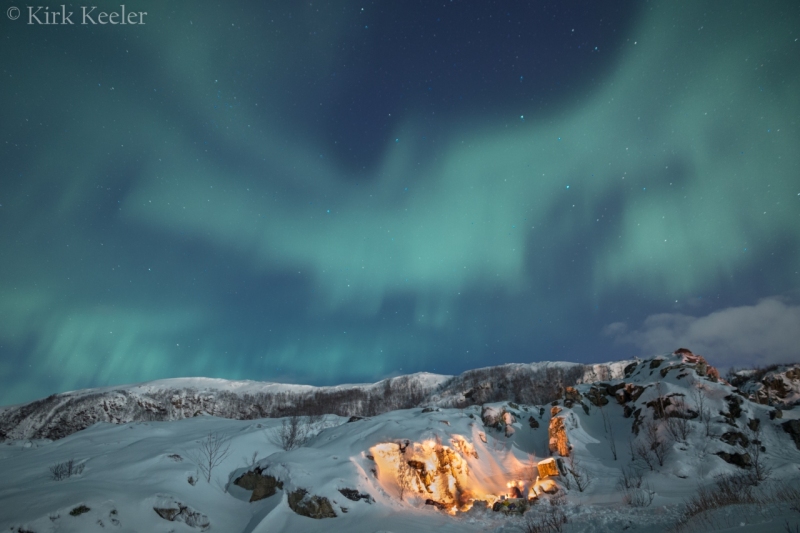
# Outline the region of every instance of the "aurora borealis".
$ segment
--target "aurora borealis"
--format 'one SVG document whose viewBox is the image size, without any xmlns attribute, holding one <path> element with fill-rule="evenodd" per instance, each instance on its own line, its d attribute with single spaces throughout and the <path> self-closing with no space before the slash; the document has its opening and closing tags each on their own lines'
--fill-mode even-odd
<svg viewBox="0 0 800 533">
<path fill-rule="evenodd" d="M 449 373 L 501 363 L 552 360 L 594 362 L 672 351 L 682 343 L 720 367 L 800 359 L 800 95 L 800 5 L 795 2 L 652 2 L 514 4 L 510 3 L 338 2 L 126 3 L 126 10 L 148 12 L 145 26 L 27 24 L 25 8 L 19 20 L 3 19 L 0 214 L 0 406 L 67 390 L 182 376 L 196 376 L 324 384 L 365 381 L 418 371 Z"/>
</svg>

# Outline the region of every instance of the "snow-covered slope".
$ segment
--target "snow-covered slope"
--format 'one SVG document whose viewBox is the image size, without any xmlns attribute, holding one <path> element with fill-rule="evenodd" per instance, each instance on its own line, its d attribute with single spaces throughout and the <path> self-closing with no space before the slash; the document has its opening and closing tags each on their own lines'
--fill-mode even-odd
<svg viewBox="0 0 800 533">
<path fill-rule="evenodd" d="M 99 423 L 59 440 L 13 440 L 0 445 L 0 531 L 33 532 L 167 531 L 399 533 L 409 531 L 473 532 L 556 531 L 556 526 L 570 532 L 667 531 L 679 524 L 684 531 L 784 531 L 785 523 L 794 531 L 800 523 L 800 447 L 800 412 L 752 402 L 730 385 L 718 379 L 704 361 L 684 352 L 624 364 L 604 379 L 565 387 L 556 402 L 529 404 L 497 400 L 478 405 L 400 409 L 360 419 L 335 416 L 248 420 L 235 420 L 204 415 L 186 419 L 119 424 Z M 733 483 L 753 497 L 749 501 L 692 515 L 685 505 L 700 489 L 714 492 L 720 482 Z M 495 386 L 474 391 L 468 375 L 457 388 L 474 396 L 494 394 Z M 448 394 L 447 380 L 434 396 L 445 405 L 468 397 Z M 72 460 L 72 473 L 54 481 L 52 468 Z M 229 453 L 213 455 L 215 442 Z"/>
<path fill-rule="evenodd" d="M 341 385 L 328 387 L 249 381 L 232 381 L 204 378 L 183 378 L 162 380 L 133 385 L 92 389 L 56 394 L 41 400 L 0 410 L 0 440 L 40 438 L 59 439 L 99 422 L 122 423 L 177 420 L 207 414 L 220 417 L 244 420 L 300 414 L 337 414 L 343 416 L 369 416 L 393 410 L 428 405 L 459 407 L 506 399 L 520 402 L 545 403 L 558 396 L 558 388 L 581 382 L 620 376 L 623 362 L 584 366 L 576 363 L 539 362 L 528 364 L 512 364 L 473 370 L 455 377 L 426 373 L 419 373 L 388 379 L 372 384 Z"/>
</svg>

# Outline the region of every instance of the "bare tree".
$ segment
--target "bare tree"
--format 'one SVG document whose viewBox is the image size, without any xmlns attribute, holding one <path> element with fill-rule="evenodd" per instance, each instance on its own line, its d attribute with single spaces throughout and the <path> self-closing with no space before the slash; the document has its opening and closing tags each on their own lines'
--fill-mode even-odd
<svg viewBox="0 0 800 533">
<path fill-rule="evenodd" d="M 672 397 L 671 405 L 672 409 L 665 414 L 665 426 L 667 431 L 672 437 L 676 441 L 685 443 L 692 429 L 690 421 L 688 409 L 682 396 L 677 395 Z"/>
<path fill-rule="evenodd" d="M 629 467 L 623 467 L 617 482 L 617 487 L 621 490 L 626 490 L 634 488 L 641 488 L 643 481 L 643 474 L 642 470 L 631 464 Z"/>
<path fill-rule="evenodd" d="M 269 438 L 275 444 L 287 451 L 303 446 L 309 437 L 310 429 L 310 419 L 294 414 L 287 417 L 282 420 L 281 426 L 274 428 L 272 433 Z"/>
<path fill-rule="evenodd" d="M 645 423 L 645 442 L 656 458 L 658 462 L 659 466 L 663 466 L 670 449 L 669 442 L 659 434 L 659 425 L 654 419 L 648 419 Z"/>
<path fill-rule="evenodd" d="M 588 471 L 581 464 L 577 459 L 573 450 L 568 457 L 568 470 L 574 480 L 579 491 L 582 492 L 594 481 Z"/>
<path fill-rule="evenodd" d="M 645 483 L 643 487 L 633 487 L 623 491 L 623 502 L 633 507 L 646 507 L 650 505 L 654 499 L 655 495 L 655 492 L 651 490 L 649 483 Z"/>
<path fill-rule="evenodd" d="M 714 436 L 711 431 L 711 422 L 712 418 L 710 409 L 706 405 L 706 387 L 702 384 L 698 384 L 698 388 L 692 391 L 692 395 L 700 420 L 705 432 L 705 437 L 709 438 Z"/>
<path fill-rule="evenodd" d="M 200 442 L 200 447 L 196 450 L 190 451 L 186 454 L 197 466 L 200 471 L 209 483 L 213 469 L 221 464 L 224 459 L 230 454 L 230 437 L 224 435 L 218 432 L 207 434 L 207 437 Z"/>
<path fill-rule="evenodd" d="M 764 461 L 761 437 L 762 429 L 760 419 L 754 418 L 748 425 L 749 442 L 748 449 L 751 459 L 751 467 L 749 471 L 749 478 L 752 485 L 757 486 L 768 479 L 772 472 L 771 468 L 766 465 Z"/>
<path fill-rule="evenodd" d="M 534 454 L 528 454 L 527 461 L 523 462 L 520 468 L 515 472 L 514 477 L 532 483 L 538 475 L 538 464 Z"/>
<path fill-rule="evenodd" d="M 398 444 L 398 464 L 397 479 L 399 490 L 399 497 L 403 501 L 405 493 L 413 489 L 413 485 L 416 477 L 416 473 L 407 462 L 405 455 L 405 448 Z"/>
<path fill-rule="evenodd" d="M 652 472 L 654 469 L 654 455 L 650 447 L 645 443 L 640 440 L 636 440 L 631 442 L 632 452 L 637 458 L 642 460 Z"/>
<path fill-rule="evenodd" d="M 603 407 L 602 403 L 598 401 L 598 406 L 603 420 L 604 428 L 607 437 L 609 442 L 609 446 L 615 461 L 617 460 L 617 451 L 616 444 L 613 431 L 613 427 L 608 415 L 608 414 Z"/>
</svg>

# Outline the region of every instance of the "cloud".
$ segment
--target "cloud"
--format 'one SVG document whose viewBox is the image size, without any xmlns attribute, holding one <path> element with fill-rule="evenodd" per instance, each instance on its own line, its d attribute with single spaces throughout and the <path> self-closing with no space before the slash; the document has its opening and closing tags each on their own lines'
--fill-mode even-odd
<svg viewBox="0 0 800 533">
<path fill-rule="evenodd" d="M 629 330 L 626 324 L 619 322 L 608 325 L 603 332 L 618 343 L 636 346 L 646 354 L 662 353 L 684 347 L 703 355 L 715 366 L 764 365 L 772 363 L 800 361 L 800 306 L 792 305 L 777 297 L 762 299 L 755 305 L 726 308 L 701 317 L 696 317 L 679 313 L 650 315 L 638 329 Z"/>
</svg>

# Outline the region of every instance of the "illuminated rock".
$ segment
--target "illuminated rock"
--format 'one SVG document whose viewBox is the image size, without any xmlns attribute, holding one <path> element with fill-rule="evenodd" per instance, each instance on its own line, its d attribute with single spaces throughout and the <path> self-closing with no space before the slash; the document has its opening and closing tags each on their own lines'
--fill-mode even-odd
<svg viewBox="0 0 800 533">
<path fill-rule="evenodd" d="M 555 459 L 551 457 L 542 461 L 537 464 L 538 468 L 539 476 L 543 478 L 547 476 L 558 476 L 559 474 Z"/>
<path fill-rule="evenodd" d="M 556 452 L 563 457 L 569 456 L 569 444 L 563 417 L 555 417 L 551 418 L 548 431 L 549 437 L 549 449 L 552 454 Z"/>
</svg>

